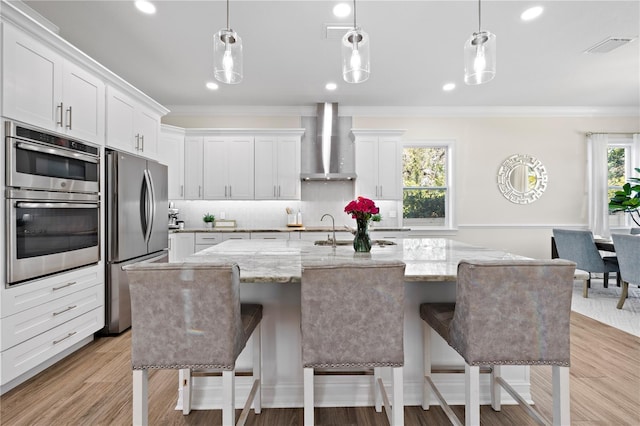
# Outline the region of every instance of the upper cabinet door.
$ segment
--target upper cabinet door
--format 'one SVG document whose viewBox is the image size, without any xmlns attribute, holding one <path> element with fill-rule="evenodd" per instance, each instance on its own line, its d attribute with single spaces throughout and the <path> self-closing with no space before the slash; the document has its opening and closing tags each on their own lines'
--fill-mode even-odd
<svg viewBox="0 0 640 426">
<path fill-rule="evenodd" d="M 105 85 L 101 80 L 83 69 L 67 61 L 64 66 L 63 80 L 65 129 L 68 134 L 83 139 L 102 143 L 104 139 L 105 111 Z"/>
<path fill-rule="evenodd" d="M 157 158 L 158 148 L 158 137 L 160 126 L 160 117 L 152 112 L 140 107 L 136 111 L 135 121 L 136 139 L 139 153 L 143 154 L 146 157 Z"/>
<path fill-rule="evenodd" d="M 277 199 L 277 137 L 256 137 L 254 150 L 255 156 L 255 180 L 254 185 L 255 195 L 255 199 Z"/>
<path fill-rule="evenodd" d="M 397 200 L 401 199 L 401 175 L 399 147 L 399 143 L 398 139 L 381 137 L 378 143 L 378 189 L 379 193 L 378 198 L 388 200 Z"/>
<path fill-rule="evenodd" d="M 129 97 L 111 87 L 107 88 L 107 135 L 106 144 L 111 147 L 129 152 L 135 153 L 134 135 L 136 107 L 134 101 Z"/>
<path fill-rule="evenodd" d="M 168 166 L 168 196 L 169 200 L 184 199 L 184 131 L 179 131 L 173 130 L 168 126 L 162 126 L 160 137 L 158 143 L 158 160 Z"/>
<path fill-rule="evenodd" d="M 282 137 L 278 139 L 277 152 L 277 191 L 278 199 L 300 199 L 301 195 L 300 168 L 301 159 L 300 154 L 300 137 Z"/>
<path fill-rule="evenodd" d="M 254 137 L 232 137 L 227 141 L 228 157 L 228 198 L 233 199 L 254 199 Z"/>
<path fill-rule="evenodd" d="M 12 26 L 5 24 L 3 28 L 3 91 L 3 114 L 7 117 L 80 139 L 102 144 L 104 140 L 104 120 L 105 86 L 102 80 L 74 63 L 64 59 L 57 53 Z"/>
<path fill-rule="evenodd" d="M 62 73 L 63 59 L 50 49 L 29 37 L 17 29 L 5 23 L 3 27 L 3 115 L 8 117 L 50 130 L 62 132 L 62 81 L 61 77 Z"/>
<path fill-rule="evenodd" d="M 201 156 L 203 163 L 202 185 L 203 189 L 203 199 L 227 199 L 229 190 L 228 187 L 228 170 L 230 166 L 227 148 L 227 141 L 223 138 L 204 138 L 203 149 Z"/>
<path fill-rule="evenodd" d="M 356 181 L 356 195 L 374 199 L 379 199 L 378 188 L 378 137 L 364 137 L 356 139 L 355 147 L 356 151 L 355 155 Z"/>
<path fill-rule="evenodd" d="M 184 161 L 185 165 L 184 182 L 185 187 L 184 194 L 185 199 L 203 199 L 203 166 L 204 162 L 203 149 L 203 137 L 185 137 L 184 152 Z"/>
<path fill-rule="evenodd" d="M 356 135 L 356 191 L 357 195 L 379 200 L 400 200 L 402 196 L 400 145 L 400 136 L 380 136 L 369 132 L 363 135 Z"/>
</svg>

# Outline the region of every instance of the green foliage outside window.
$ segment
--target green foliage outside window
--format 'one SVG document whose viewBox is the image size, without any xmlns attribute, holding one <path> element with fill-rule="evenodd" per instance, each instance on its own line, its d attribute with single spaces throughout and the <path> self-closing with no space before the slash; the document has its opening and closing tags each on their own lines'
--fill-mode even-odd
<svg viewBox="0 0 640 426">
<path fill-rule="evenodd" d="M 405 147 L 403 151 L 403 217 L 407 219 L 418 219 L 445 218 L 446 214 L 446 157 L 447 149 L 443 147 Z"/>
</svg>

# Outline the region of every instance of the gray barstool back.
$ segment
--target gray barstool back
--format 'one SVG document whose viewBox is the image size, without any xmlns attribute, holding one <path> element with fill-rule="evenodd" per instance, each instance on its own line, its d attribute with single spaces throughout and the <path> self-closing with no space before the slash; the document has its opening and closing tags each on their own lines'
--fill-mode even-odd
<svg viewBox="0 0 640 426">
<path fill-rule="evenodd" d="M 148 404 L 147 375 L 149 369 L 181 369 L 183 413 L 189 414 L 191 399 L 191 370 L 211 370 L 222 371 L 223 397 L 222 424 L 226 426 L 235 424 L 234 380 L 236 360 L 252 334 L 254 344 L 253 387 L 238 423 L 243 425 L 253 400 L 255 413 L 261 412 L 261 381 L 260 322 L 262 318 L 262 305 L 241 304 L 239 290 L 239 269 L 237 264 L 159 263 L 140 263 L 125 267 L 129 280 L 132 310 L 132 340 L 131 355 L 133 374 L 133 425 L 148 424 Z"/>
<path fill-rule="evenodd" d="M 314 368 L 374 368 L 374 395 L 376 411 L 382 411 L 382 398 L 391 425 L 404 425 L 403 382 L 402 378 L 404 361 L 403 332 L 404 326 L 404 277 L 405 263 L 397 261 L 377 262 L 355 261 L 335 264 L 313 265 L 303 265 L 301 291 L 301 315 L 302 361 L 304 369 L 304 424 L 310 426 L 314 424 Z M 393 393 L 392 404 L 388 403 L 380 375 L 380 367 L 391 367 L 393 372 Z"/>
<path fill-rule="evenodd" d="M 500 386 L 504 387 L 528 412 L 541 421 L 541 417 L 500 375 L 500 365 L 553 365 L 553 424 L 569 425 L 570 312 L 575 263 L 557 259 L 548 261 L 537 260 L 463 261 L 458 264 L 456 303 L 426 303 L 419 306 L 424 328 L 425 373 L 423 407 L 428 410 L 432 390 L 453 424 L 461 424 L 433 383 L 429 348 L 432 328 L 465 359 L 465 425 L 479 425 L 479 366 L 491 366 L 491 404 L 494 410 L 500 411 Z"/>
</svg>

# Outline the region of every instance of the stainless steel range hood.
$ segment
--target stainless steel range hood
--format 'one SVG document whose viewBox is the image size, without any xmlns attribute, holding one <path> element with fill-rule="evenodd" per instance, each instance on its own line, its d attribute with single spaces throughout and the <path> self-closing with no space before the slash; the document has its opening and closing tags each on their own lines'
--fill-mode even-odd
<svg viewBox="0 0 640 426">
<path fill-rule="evenodd" d="M 302 125 L 306 128 L 302 146 L 301 180 L 320 180 L 324 181 L 335 180 L 352 180 L 356 178 L 354 160 L 354 146 L 349 136 L 351 128 L 351 117 L 338 117 L 338 103 L 324 103 L 317 106 L 317 117 L 302 117 Z"/>
</svg>

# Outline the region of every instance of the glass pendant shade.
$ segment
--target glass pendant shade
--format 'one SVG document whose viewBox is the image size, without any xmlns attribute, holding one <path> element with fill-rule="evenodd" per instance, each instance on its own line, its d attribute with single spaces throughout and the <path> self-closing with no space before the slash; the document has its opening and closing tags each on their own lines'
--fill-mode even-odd
<svg viewBox="0 0 640 426">
<path fill-rule="evenodd" d="M 464 80 L 467 85 L 476 85 L 485 83 L 490 81 L 495 77 L 496 69 L 496 35 L 487 31 L 481 31 L 473 34 L 464 45 L 464 59 L 465 69 Z"/>
<path fill-rule="evenodd" d="M 348 83 L 360 83 L 366 81 L 370 75 L 370 46 L 368 34 L 359 28 L 354 28 L 345 34 L 342 40 L 342 67 L 344 80 Z"/>
<path fill-rule="evenodd" d="M 223 83 L 230 84 L 236 84 L 241 82 L 243 78 L 243 61 L 242 42 L 238 34 L 231 29 L 221 29 L 214 37 L 214 75 L 215 79 Z"/>
</svg>

